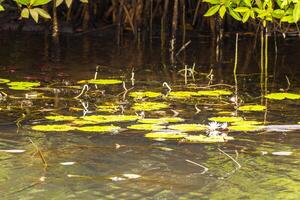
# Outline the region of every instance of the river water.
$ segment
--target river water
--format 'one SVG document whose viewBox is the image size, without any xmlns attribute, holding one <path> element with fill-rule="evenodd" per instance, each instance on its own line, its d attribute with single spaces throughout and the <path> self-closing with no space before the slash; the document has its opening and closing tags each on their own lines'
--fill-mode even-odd
<svg viewBox="0 0 300 200">
<path fill-rule="evenodd" d="M 0 189 L 1 199 L 158 199 L 300 199 L 300 131 L 297 127 L 290 131 L 287 125 L 295 125 L 299 122 L 300 100 L 272 100 L 263 97 L 269 93 L 279 92 L 300 93 L 299 69 L 300 43 L 299 38 L 277 39 L 276 45 L 273 38 L 269 37 L 268 66 L 268 73 L 261 76 L 259 41 L 255 49 L 253 37 L 241 36 L 239 42 L 237 73 L 237 84 L 235 85 L 233 73 L 235 36 L 227 36 L 222 47 L 216 55 L 216 46 L 213 39 L 204 36 L 191 38 L 191 44 L 171 62 L 169 48 L 163 48 L 158 37 L 153 39 L 153 44 L 137 45 L 131 39 L 125 40 L 122 47 L 117 47 L 113 40 L 97 34 L 87 35 L 61 36 L 59 44 L 52 44 L 49 37 L 42 34 L 29 34 L 1 33 L 0 46 L 0 78 L 16 81 L 40 82 L 41 86 L 27 90 L 12 90 L 5 84 L 1 84 L 2 97 L 0 103 Z M 188 124 L 197 123 L 207 125 L 211 123 L 209 119 L 223 114 L 231 116 L 241 117 L 247 120 L 256 120 L 267 128 L 257 131 L 229 131 L 228 135 L 235 140 L 212 143 L 192 143 L 181 140 L 148 139 L 144 136 L 151 130 L 133 130 L 127 127 L 140 123 L 135 121 L 111 121 L 105 124 L 121 127 L 119 131 L 108 131 L 104 133 L 95 131 L 36 131 L 31 128 L 36 125 L 55 124 L 70 124 L 70 122 L 50 122 L 44 117 L 56 115 L 72 116 L 81 119 L 85 115 L 139 115 L 147 118 L 180 117 Z M 165 97 L 169 90 L 162 85 L 165 81 L 174 91 L 194 91 L 212 89 L 220 89 L 233 92 L 228 96 L 171 98 Z M 124 94 L 123 84 L 109 85 L 99 85 L 89 84 L 90 89 L 78 98 L 73 98 L 79 94 L 83 85 L 76 82 L 95 78 L 96 70 L 98 79 L 117 79 L 125 82 L 125 87 L 130 90 Z M 133 106 L 137 103 L 146 101 L 166 103 L 168 107 L 152 111 L 134 110 Z M 135 91 L 145 91 L 162 92 L 162 96 L 154 98 L 133 99 L 129 94 Z M 242 112 L 236 110 L 236 104 L 246 105 L 253 104 L 267 106 L 263 112 Z M 113 114 L 97 110 L 97 106 L 112 104 L 119 106 Z M 189 71 L 184 72 L 185 66 L 191 69 L 194 63 L 195 67 L 194 79 Z M 134 72 L 134 87 L 132 83 L 132 72 Z M 238 97 L 238 101 L 232 101 L 233 97 Z M 206 131 L 202 131 L 201 135 L 207 135 Z M 196 131 L 190 134 L 200 134 Z"/>
</svg>

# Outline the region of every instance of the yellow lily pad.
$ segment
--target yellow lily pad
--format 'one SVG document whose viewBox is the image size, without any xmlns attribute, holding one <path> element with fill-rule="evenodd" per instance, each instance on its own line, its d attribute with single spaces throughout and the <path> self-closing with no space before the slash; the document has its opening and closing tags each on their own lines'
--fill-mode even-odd
<svg viewBox="0 0 300 200">
<path fill-rule="evenodd" d="M 99 105 L 101 106 L 97 106 L 97 111 L 103 112 L 107 112 L 111 113 L 116 112 L 119 110 L 119 105 Z"/>
<path fill-rule="evenodd" d="M 289 93 L 272 93 L 267 95 L 266 94 L 265 98 L 277 100 L 290 99 L 294 100 L 295 99 L 300 99 L 300 95 L 299 94 Z"/>
<path fill-rule="evenodd" d="M 135 121 L 141 118 L 140 116 L 134 115 L 92 115 L 88 116 L 85 116 L 81 118 L 82 120 L 87 121 L 101 123 L 119 122 L 131 121 Z"/>
<path fill-rule="evenodd" d="M 202 90 L 204 91 L 199 91 L 197 92 L 197 96 L 222 96 L 231 95 L 232 93 L 231 91 L 223 90 Z"/>
<path fill-rule="evenodd" d="M 158 139 L 156 138 L 169 139 L 178 139 L 186 137 L 187 135 L 186 133 L 178 132 L 153 132 L 145 134 L 145 137 L 147 138 Z"/>
<path fill-rule="evenodd" d="M 197 135 L 189 135 L 184 138 L 183 142 L 194 143 L 212 143 L 227 142 L 228 140 L 232 140 L 235 138 L 228 136 L 213 136 Z"/>
<path fill-rule="evenodd" d="M 263 123 L 258 121 L 252 120 L 248 120 L 250 121 L 244 120 L 246 121 L 237 121 L 232 123 L 233 126 L 241 126 L 246 125 L 244 126 L 253 125 L 258 125 Z"/>
<path fill-rule="evenodd" d="M 75 129 L 81 131 L 86 132 L 115 132 L 120 130 L 121 128 L 118 126 L 110 125 L 108 126 L 91 126 L 79 127 Z"/>
<path fill-rule="evenodd" d="M 266 106 L 260 105 L 243 105 L 245 106 L 241 106 L 237 109 L 240 111 L 264 111 L 266 108 Z"/>
<path fill-rule="evenodd" d="M 127 127 L 128 129 L 141 130 L 157 131 L 161 130 L 165 128 L 165 126 L 153 124 L 135 124 Z"/>
<path fill-rule="evenodd" d="M 68 131 L 75 130 L 75 127 L 74 127 L 67 125 L 35 125 L 31 127 L 32 130 L 48 132 L 64 132 Z"/>
<path fill-rule="evenodd" d="M 9 89 L 16 90 L 30 90 L 34 87 L 36 87 L 40 86 L 40 83 L 38 82 L 30 82 L 23 81 L 19 82 L 10 82 L 6 84 L 9 86 Z"/>
<path fill-rule="evenodd" d="M 176 124 L 174 125 L 169 125 L 168 127 L 169 129 L 176 130 L 184 132 L 202 131 L 206 129 L 207 127 L 206 125 L 200 124 Z"/>
<path fill-rule="evenodd" d="M 257 131 L 262 129 L 263 127 L 264 126 L 250 125 L 232 125 L 234 126 L 230 126 L 227 128 L 231 131 Z"/>
<path fill-rule="evenodd" d="M 168 97 L 171 98 L 179 98 L 177 99 L 184 98 L 189 98 L 193 96 L 197 95 L 197 92 L 187 91 L 172 91 L 168 93 Z"/>
<path fill-rule="evenodd" d="M 129 93 L 129 97 L 130 95 L 131 97 L 139 99 L 147 97 L 150 98 L 156 98 L 162 96 L 162 94 L 158 92 L 144 91 L 140 91 L 136 92 L 133 92 Z"/>
<path fill-rule="evenodd" d="M 10 82 L 10 81 L 11 80 L 7 79 L 0 78 L 0 84 L 4 84 Z"/>
<path fill-rule="evenodd" d="M 226 122 L 230 123 L 234 122 L 243 121 L 243 118 L 241 117 L 236 117 L 232 116 L 234 117 L 215 117 L 209 118 L 210 121 L 214 121 L 223 123 Z"/>
<path fill-rule="evenodd" d="M 149 111 L 158 110 L 166 108 L 170 107 L 169 106 L 169 104 L 162 102 L 137 102 L 139 103 L 134 103 L 132 107 L 134 110 L 139 111 Z"/>
<path fill-rule="evenodd" d="M 121 84 L 122 82 L 121 80 L 113 79 L 91 79 L 89 80 L 83 80 L 76 82 L 79 84 L 91 84 L 102 85 L 106 85 Z"/>
<path fill-rule="evenodd" d="M 71 121 L 76 119 L 76 117 L 72 116 L 57 115 L 55 116 L 46 116 L 45 118 L 49 120 L 58 121 Z"/>
<path fill-rule="evenodd" d="M 166 117 L 162 118 L 146 118 L 138 120 L 138 122 L 142 123 L 151 124 L 165 124 L 170 123 L 183 122 L 184 120 L 184 119 L 177 117 Z"/>
</svg>

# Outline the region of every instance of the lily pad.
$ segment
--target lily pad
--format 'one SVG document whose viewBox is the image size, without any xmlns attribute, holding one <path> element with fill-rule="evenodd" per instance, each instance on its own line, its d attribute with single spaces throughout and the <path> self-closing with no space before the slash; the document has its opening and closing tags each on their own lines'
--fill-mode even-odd
<svg viewBox="0 0 300 200">
<path fill-rule="evenodd" d="M 119 110 L 119 105 L 99 105 L 101 106 L 97 106 L 97 111 L 103 112 L 107 112 L 111 113 L 116 112 Z"/>
<path fill-rule="evenodd" d="M 202 90 L 204 91 L 199 91 L 197 92 L 197 96 L 222 96 L 231 95 L 232 93 L 231 91 L 223 90 Z"/>
<path fill-rule="evenodd" d="M 237 126 L 242 126 L 245 125 L 243 126 L 254 125 L 258 125 L 263 123 L 258 121 L 252 120 L 248 120 L 250 121 L 244 120 L 246 121 L 237 121 L 232 123 L 232 125 Z"/>
<path fill-rule="evenodd" d="M 10 82 L 10 81 L 11 80 L 7 79 L 0 78 L 0 84 L 4 84 Z"/>
<path fill-rule="evenodd" d="M 207 127 L 206 125 L 200 124 L 176 124 L 174 125 L 169 125 L 168 127 L 169 129 L 176 130 L 184 132 L 202 131 L 206 129 Z"/>
<path fill-rule="evenodd" d="M 120 130 L 121 128 L 117 126 L 111 125 L 109 126 L 91 126 L 79 127 L 75 129 L 77 130 L 87 132 L 115 132 Z"/>
<path fill-rule="evenodd" d="M 150 98 L 156 98 L 162 96 L 162 94 L 158 92 L 144 91 L 140 91 L 136 92 L 133 92 L 129 93 L 129 97 L 130 95 L 131 97 L 139 99 L 147 97 Z"/>
<path fill-rule="evenodd" d="M 31 127 L 32 130 L 48 132 L 64 132 L 68 131 L 75 130 L 75 127 L 74 127 L 67 125 L 35 125 Z"/>
<path fill-rule="evenodd" d="M 72 116 L 57 115 L 55 116 L 46 116 L 45 118 L 49 120 L 58 121 L 71 121 L 76 119 L 76 117 Z"/>
<path fill-rule="evenodd" d="M 213 117 L 208 119 L 211 121 L 222 122 L 222 123 L 226 122 L 230 123 L 234 122 L 243 121 L 243 118 L 241 117 Z"/>
<path fill-rule="evenodd" d="M 165 124 L 170 123 L 183 122 L 184 120 L 184 119 L 177 117 L 166 117 L 162 118 L 146 118 L 138 120 L 138 122 L 142 123 L 151 124 Z"/>
<path fill-rule="evenodd" d="M 295 99 L 300 99 L 300 95 L 299 94 L 289 93 L 272 93 L 267 95 L 266 94 L 265 98 L 277 100 L 290 99 L 294 100 Z"/>
<path fill-rule="evenodd" d="M 10 89 L 15 90 L 30 90 L 34 87 L 36 87 L 40 86 L 40 83 L 38 82 L 25 82 L 21 81 L 23 82 L 10 82 L 6 84 L 8 85 Z"/>
<path fill-rule="evenodd" d="M 139 103 L 134 103 L 132 107 L 134 110 L 139 111 L 149 111 L 158 110 L 166 108 L 170 107 L 169 106 L 169 104 L 162 102 L 137 102 Z"/>
<path fill-rule="evenodd" d="M 101 123 L 120 122 L 129 121 L 135 121 L 141 118 L 140 116 L 134 115 L 92 115 L 88 116 L 85 116 L 81 118 L 82 120 L 94 122 Z"/>
<path fill-rule="evenodd" d="M 186 133 L 178 132 L 150 132 L 152 133 L 148 133 L 144 136 L 146 137 L 149 138 L 158 139 L 156 138 L 169 139 L 178 139 L 186 137 L 187 135 Z"/>
<path fill-rule="evenodd" d="M 197 135 L 189 135 L 184 138 L 183 142 L 196 143 L 214 143 L 225 142 L 229 140 L 233 140 L 235 138 L 228 136 L 213 136 Z"/>
<path fill-rule="evenodd" d="M 227 128 L 231 131 L 257 131 L 263 129 L 263 126 L 253 125 L 232 125 L 234 126 L 230 126 Z"/>
<path fill-rule="evenodd" d="M 238 110 L 243 111 L 264 111 L 266 108 L 266 106 L 260 105 L 243 105 L 245 106 L 240 106 L 238 109 Z"/>
<path fill-rule="evenodd" d="M 161 130 L 165 128 L 165 126 L 153 124 L 135 124 L 127 127 L 128 129 L 141 130 L 157 131 Z"/>
<path fill-rule="evenodd" d="M 83 80 L 76 82 L 79 84 L 91 84 L 102 85 L 106 85 L 121 84 L 122 82 L 121 80 L 113 79 L 91 79 L 89 80 Z"/>
<path fill-rule="evenodd" d="M 171 98 L 180 98 L 178 99 L 183 98 L 189 98 L 193 96 L 197 95 L 197 92 L 187 91 L 170 91 L 172 92 L 168 93 L 168 97 Z"/>
</svg>

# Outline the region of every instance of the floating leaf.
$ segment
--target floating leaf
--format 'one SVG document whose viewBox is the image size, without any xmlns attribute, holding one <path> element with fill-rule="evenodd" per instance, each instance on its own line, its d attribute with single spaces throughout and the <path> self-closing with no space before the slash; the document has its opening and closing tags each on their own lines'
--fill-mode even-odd
<svg viewBox="0 0 300 200">
<path fill-rule="evenodd" d="M 208 119 L 211 121 L 222 122 L 226 122 L 230 123 L 232 122 L 243 121 L 243 118 L 241 117 L 213 117 Z"/>
<path fill-rule="evenodd" d="M 154 98 L 162 96 L 162 94 L 158 92 L 144 91 L 140 91 L 136 92 L 133 92 L 129 93 L 129 97 L 130 95 L 131 97 L 139 99 L 147 97 L 150 98 Z"/>
<path fill-rule="evenodd" d="M 168 127 L 169 129 L 176 130 L 184 132 L 200 131 L 201 131 L 205 130 L 207 127 L 206 125 L 198 124 L 177 124 L 173 125 L 169 125 Z"/>
<path fill-rule="evenodd" d="M 38 82 L 25 82 L 21 81 L 23 82 L 10 82 L 6 84 L 8 85 L 10 89 L 15 90 L 30 90 L 33 88 L 31 87 L 36 87 L 40 86 L 40 83 Z"/>
<path fill-rule="evenodd" d="M 180 98 L 178 99 L 183 98 L 189 98 L 193 96 L 197 95 L 197 92 L 187 91 L 172 91 L 168 93 L 168 97 L 171 98 Z"/>
<path fill-rule="evenodd" d="M 157 131 L 161 130 L 165 128 L 165 126 L 152 124 L 135 124 L 127 127 L 128 129 L 141 130 Z"/>
<path fill-rule="evenodd" d="M 0 78 L 0 84 L 9 83 L 11 81 L 8 79 L 4 79 Z"/>
<path fill-rule="evenodd" d="M 213 136 L 197 135 L 189 135 L 184 138 L 183 142 L 198 143 L 212 143 L 225 142 L 229 140 L 233 140 L 235 138 L 228 136 Z"/>
<path fill-rule="evenodd" d="M 257 131 L 263 129 L 263 126 L 251 125 L 232 125 L 234 126 L 230 126 L 227 128 L 231 131 Z"/>
<path fill-rule="evenodd" d="M 141 118 L 140 116 L 134 115 L 92 115 L 88 116 L 85 116 L 81 118 L 82 120 L 91 122 L 102 123 L 118 122 L 131 121 L 135 121 Z"/>
<path fill-rule="evenodd" d="M 71 121 L 76 119 L 76 117 L 72 116 L 65 116 L 61 115 L 57 115 L 55 116 L 46 116 L 45 118 L 49 120 L 58 121 Z"/>
<path fill-rule="evenodd" d="M 92 79 L 90 80 L 83 80 L 76 82 L 79 84 L 89 84 L 104 85 L 108 85 L 119 84 L 123 82 L 121 80 L 113 79 Z"/>
<path fill-rule="evenodd" d="M 75 127 L 74 127 L 67 125 L 35 125 L 31 127 L 33 131 L 34 130 L 38 131 L 53 132 L 64 132 L 68 131 L 75 130 Z"/>
<path fill-rule="evenodd" d="M 138 120 L 138 122 L 142 123 L 153 124 L 163 124 L 170 123 L 183 122 L 184 120 L 184 119 L 177 117 L 165 117 L 163 118 L 158 118 L 160 119 L 152 118 L 146 118 Z"/>
<path fill-rule="evenodd" d="M 87 132 L 116 132 L 120 130 L 121 128 L 117 126 L 111 125 L 109 126 L 90 126 L 80 127 L 76 128 L 77 130 Z"/>
<path fill-rule="evenodd" d="M 300 99 L 300 95 L 299 94 L 289 93 L 272 93 L 267 95 L 266 94 L 265 98 L 277 100 L 290 99 Z"/>
<path fill-rule="evenodd" d="M 246 125 L 246 126 L 251 125 L 258 125 L 263 123 L 258 121 L 253 120 L 245 121 L 247 120 L 243 121 L 237 121 L 232 123 L 232 125 L 237 125 L 241 126 Z"/>
<path fill-rule="evenodd" d="M 99 105 L 101 106 L 97 106 L 97 111 L 104 112 L 111 112 L 109 113 L 117 112 L 119 109 L 119 105 Z"/>
<path fill-rule="evenodd" d="M 232 93 L 231 91 L 223 90 L 208 90 L 204 91 L 199 91 L 197 92 L 197 96 L 220 96 L 227 95 L 231 95 Z"/>
<path fill-rule="evenodd" d="M 238 110 L 243 111 L 264 111 L 266 108 L 266 106 L 260 105 L 246 105 L 244 106 L 240 106 L 238 109 Z"/>
<path fill-rule="evenodd" d="M 138 102 L 140 103 L 135 103 L 132 107 L 134 110 L 139 111 L 147 111 L 158 110 L 166 108 L 170 107 L 169 106 L 169 104 L 161 102 Z"/>
<path fill-rule="evenodd" d="M 157 139 L 155 138 L 171 139 L 178 139 L 186 137 L 187 135 L 186 133 L 178 132 L 172 132 L 169 131 L 165 132 L 154 132 L 148 133 L 144 136 L 146 137 L 149 138 L 153 138 Z"/>
</svg>

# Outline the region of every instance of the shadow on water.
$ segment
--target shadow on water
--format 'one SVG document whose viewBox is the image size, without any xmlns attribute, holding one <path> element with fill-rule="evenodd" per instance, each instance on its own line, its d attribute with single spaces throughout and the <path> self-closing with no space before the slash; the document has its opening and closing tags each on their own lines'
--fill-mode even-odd
<svg viewBox="0 0 300 200">
<path fill-rule="evenodd" d="M 2 84 L 1 89 L 9 97 L 1 99 L 0 136 L 0 192 L 2 197 L 10 199 L 99 199 L 296 199 L 300 197 L 299 144 L 299 129 L 286 130 L 280 126 L 275 129 L 273 125 L 295 125 L 299 121 L 299 100 L 266 101 L 261 94 L 281 91 L 299 93 L 300 85 L 297 79 L 299 75 L 298 61 L 300 41 L 296 39 L 277 40 L 277 52 L 275 51 L 274 38 L 269 38 L 267 77 L 260 77 L 260 50 L 255 44 L 255 39 L 240 35 L 237 69 L 237 79 L 239 102 L 231 102 L 232 96 L 173 99 L 163 96 L 156 99 L 142 98 L 143 101 L 167 102 L 170 107 L 154 111 L 131 110 L 133 106 L 142 100 L 132 98 L 128 94 L 133 91 L 145 90 L 166 93 L 163 82 L 167 82 L 174 91 L 207 89 L 208 82 L 220 89 L 234 91 L 234 81 L 233 74 L 235 46 L 234 36 L 225 37 L 221 50 L 214 40 L 207 37 L 191 38 L 191 43 L 177 57 L 175 63 L 171 64 L 169 48 L 161 49 L 160 39 L 153 39 L 152 45 L 138 46 L 124 36 L 124 44 L 119 48 L 109 39 L 98 35 L 62 36 L 59 41 L 53 42 L 45 35 L 21 34 L 23 35 L 1 33 L 0 46 L 0 77 L 14 81 L 41 81 L 41 87 L 31 91 L 15 91 Z M 179 117 L 185 119 L 185 123 L 194 123 L 209 124 L 209 118 L 225 114 L 242 116 L 245 120 L 256 120 L 264 123 L 265 130 L 252 132 L 238 131 L 228 132 L 236 139 L 222 143 L 187 143 L 175 140 L 153 140 L 143 137 L 147 131 L 126 129 L 137 122 L 108 122 L 123 128 L 120 132 L 111 132 L 100 134 L 93 132 L 87 133 L 76 130 L 65 132 L 52 131 L 48 132 L 30 130 L 31 126 L 48 123 L 44 116 L 53 115 L 70 115 L 82 120 L 83 110 L 87 110 L 86 115 L 101 114 L 106 113 L 97 109 L 105 103 L 117 104 L 121 108 L 112 115 L 134 115 L 144 113 L 146 118 Z M 90 84 L 91 89 L 79 99 L 73 99 L 82 91 L 76 81 L 94 79 L 96 65 L 99 65 L 97 77 L 119 79 L 126 82 L 125 88 L 130 89 L 134 71 L 134 88 L 123 97 L 123 84 L 110 86 Z M 236 104 L 258 104 L 267 105 L 265 112 L 242 112 L 236 110 Z M 186 64 L 189 69 L 195 64 L 194 81 L 191 74 L 184 70 Z M 40 153 L 49 166 L 44 168 Z M 266 78 L 268 81 L 265 88 L 260 85 Z M 234 160 L 241 164 L 239 169 Z M 35 98 L 27 98 L 30 93 Z M 38 93 L 42 93 L 42 97 L 38 97 Z M 203 171 L 205 166 L 209 171 Z"/>
</svg>

